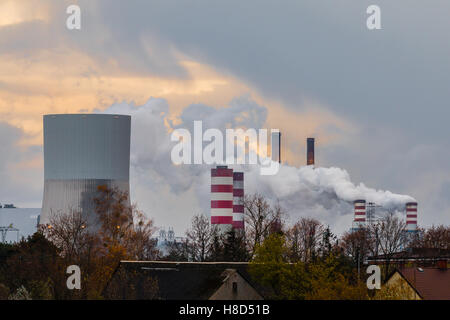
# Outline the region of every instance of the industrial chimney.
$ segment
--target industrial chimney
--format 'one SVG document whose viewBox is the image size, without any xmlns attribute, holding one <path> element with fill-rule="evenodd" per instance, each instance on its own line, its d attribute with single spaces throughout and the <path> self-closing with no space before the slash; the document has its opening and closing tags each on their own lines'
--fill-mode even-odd
<svg viewBox="0 0 450 320">
<path fill-rule="evenodd" d="M 407 232 L 416 232 L 417 230 L 417 206 L 418 206 L 417 202 L 408 202 L 410 203 L 406 203 L 406 216 Z"/>
<path fill-rule="evenodd" d="M 307 138 L 307 165 L 314 165 L 315 163 L 315 153 L 314 149 L 315 139 L 313 138 Z"/>
<path fill-rule="evenodd" d="M 354 218 L 352 230 L 358 230 L 365 227 L 366 225 L 366 201 L 364 200 L 355 200 L 354 203 Z"/>
<path fill-rule="evenodd" d="M 233 169 L 230 169 L 226 166 L 217 166 L 217 168 L 211 168 L 211 225 L 217 225 L 220 233 L 225 233 L 231 229 L 233 220 Z"/>
<path fill-rule="evenodd" d="M 235 230 L 240 232 L 244 230 L 244 172 L 234 172 L 233 175 L 233 218 L 232 225 Z"/>
<path fill-rule="evenodd" d="M 273 129 L 272 131 L 271 138 L 271 153 L 272 161 L 281 163 L 281 132 L 278 130 Z"/>
</svg>

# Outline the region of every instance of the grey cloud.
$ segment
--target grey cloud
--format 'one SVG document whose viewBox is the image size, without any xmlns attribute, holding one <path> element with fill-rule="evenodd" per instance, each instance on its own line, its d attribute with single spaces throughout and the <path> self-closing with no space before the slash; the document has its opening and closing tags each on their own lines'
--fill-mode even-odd
<svg viewBox="0 0 450 320">
<path fill-rule="evenodd" d="M 106 64 L 109 58 L 116 59 L 124 70 L 137 73 L 153 73 L 184 77 L 188 77 L 174 55 L 172 48 L 196 60 L 232 74 L 257 88 L 263 96 L 280 100 L 295 110 L 308 104 L 303 101 L 310 99 L 323 103 L 336 114 L 350 120 L 361 128 L 357 136 L 348 136 L 320 151 L 318 160 L 324 165 L 335 165 L 348 169 L 355 181 L 364 181 L 371 185 L 413 195 L 420 202 L 425 214 L 424 223 L 448 223 L 450 214 L 439 206 L 446 201 L 445 187 L 450 175 L 449 134 L 448 126 L 450 93 L 450 43 L 448 39 L 450 3 L 444 0 L 434 1 L 432 6 L 422 0 L 400 1 L 379 0 L 377 4 L 382 8 L 382 31 L 368 31 L 365 26 L 366 10 L 371 1 L 292 1 L 195 1 L 183 2 L 172 0 L 161 1 L 79 0 L 84 16 L 83 31 L 71 34 L 64 27 L 65 7 L 70 1 L 52 2 L 52 19 L 49 26 L 31 24 L 15 28 L 0 28 L 1 53 L 22 52 L 29 54 L 36 49 L 55 48 L 58 43 L 65 48 L 79 50 Z M 190 112 L 203 114 L 209 118 L 211 107 L 194 104 L 184 114 L 187 120 L 192 119 Z M 140 158 L 162 170 L 167 170 L 162 160 L 145 154 L 143 149 Z M 174 174 L 167 179 L 178 180 L 182 190 L 190 190 L 191 185 L 184 175 Z M 258 124 L 265 115 L 254 108 L 262 118 L 255 120 Z"/>
<path fill-rule="evenodd" d="M 186 127 L 187 126 L 191 127 L 193 122 L 201 119 L 205 128 L 213 128 L 224 129 L 228 127 L 234 128 L 235 127 L 254 128 L 259 129 L 264 125 L 267 117 L 267 110 L 265 107 L 257 105 L 249 96 L 242 96 L 244 97 L 234 98 L 228 105 L 221 108 L 215 108 L 201 104 L 193 104 L 186 107 L 183 111 L 180 117 L 182 123 L 180 126 Z"/>
<path fill-rule="evenodd" d="M 338 5 L 333 1 L 222 1 L 212 3 L 208 1 L 181 2 L 177 1 L 154 2 L 138 1 L 124 7 L 117 1 L 100 2 L 99 6 L 113 22 L 108 25 L 120 34 L 129 33 L 128 41 L 138 42 L 139 36 L 148 32 L 156 32 L 161 37 L 170 41 L 183 52 L 199 60 L 230 71 L 254 84 L 266 95 L 280 99 L 295 108 L 304 97 L 315 98 L 331 106 L 340 113 L 366 124 L 375 121 L 394 126 L 401 126 L 405 132 L 418 138 L 441 135 L 444 121 L 435 117 L 436 113 L 448 116 L 447 102 L 449 97 L 445 85 L 450 81 L 450 47 L 445 35 L 450 26 L 447 14 L 450 8 L 449 2 L 440 1 L 432 8 L 422 1 L 395 2 L 381 1 L 383 30 L 370 32 L 365 26 L 366 10 L 371 1 L 343 1 Z M 422 128 L 411 128 L 419 118 Z"/>
<path fill-rule="evenodd" d="M 42 155 L 42 148 L 34 146 L 28 147 L 23 147 L 19 145 L 19 141 L 25 136 L 24 132 L 20 129 L 0 121 L 0 143 L 1 147 L 0 168 L 0 203 L 13 203 L 19 206 L 29 206 L 40 207 L 42 194 L 43 168 L 35 167 L 16 167 L 21 163 L 34 159 Z"/>
</svg>

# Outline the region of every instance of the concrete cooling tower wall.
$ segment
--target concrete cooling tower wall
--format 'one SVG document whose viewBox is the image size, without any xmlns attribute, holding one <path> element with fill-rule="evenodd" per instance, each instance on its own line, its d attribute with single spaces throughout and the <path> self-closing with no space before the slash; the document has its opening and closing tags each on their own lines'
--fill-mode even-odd
<svg viewBox="0 0 450 320">
<path fill-rule="evenodd" d="M 71 210 L 80 210 L 87 217 L 89 222 L 95 221 L 95 208 L 93 200 L 97 195 L 97 187 L 101 185 L 116 187 L 125 192 L 129 192 L 130 143 L 131 123 L 131 117 L 123 115 L 85 114 L 56 114 L 54 115 L 44 115 L 44 190 L 42 210 L 40 224 L 49 224 L 51 215 L 65 213 Z"/>
</svg>

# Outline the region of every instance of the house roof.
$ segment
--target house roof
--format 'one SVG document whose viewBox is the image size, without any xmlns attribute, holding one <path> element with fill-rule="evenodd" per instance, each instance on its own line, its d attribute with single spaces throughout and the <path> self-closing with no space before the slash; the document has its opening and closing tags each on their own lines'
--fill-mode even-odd
<svg viewBox="0 0 450 320">
<path fill-rule="evenodd" d="M 446 269 L 445 270 L 437 268 L 402 268 L 396 270 L 416 291 L 423 299 L 430 300 L 450 300 L 450 270 Z"/>
<path fill-rule="evenodd" d="M 209 298 L 212 294 L 218 290 L 227 276 L 229 269 L 235 270 L 253 287 L 257 286 L 251 280 L 247 271 L 248 263 L 232 262 L 201 262 L 197 263 L 191 262 L 173 262 L 151 261 L 122 261 L 117 269 L 130 274 L 137 275 L 138 281 L 150 277 L 158 280 L 158 298 L 165 300 L 204 300 Z"/>
<path fill-rule="evenodd" d="M 368 261 L 382 261 L 388 258 L 389 260 L 396 261 L 406 261 L 411 260 L 409 261 L 415 260 L 413 261 L 422 260 L 438 260 L 443 259 L 450 260 L 450 250 L 445 249 L 425 248 L 412 248 L 404 251 L 397 252 L 391 255 L 380 255 L 368 257 Z"/>
</svg>

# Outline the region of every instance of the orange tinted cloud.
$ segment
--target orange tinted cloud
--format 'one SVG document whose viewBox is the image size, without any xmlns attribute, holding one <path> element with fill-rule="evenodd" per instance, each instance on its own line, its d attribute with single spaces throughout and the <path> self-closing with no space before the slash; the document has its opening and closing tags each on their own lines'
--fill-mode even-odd
<svg viewBox="0 0 450 320">
<path fill-rule="evenodd" d="M 38 4 L 37 1 L 0 0 L 0 28 L 25 22 L 40 20 L 38 21 L 44 21 L 48 20 L 49 16 L 48 12 L 48 7 L 42 3 Z"/>
<path fill-rule="evenodd" d="M 298 148 L 303 142 L 307 135 L 320 136 L 319 143 L 326 144 L 340 137 L 328 132 L 326 128 L 331 126 L 342 132 L 349 132 L 352 127 L 345 121 L 332 113 L 318 103 L 307 102 L 300 105 L 297 111 L 265 96 L 255 88 L 232 75 L 220 72 L 212 67 L 190 59 L 179 53 L 175 55 L 179 65 L 184 69 L 187 76 L 180 77 L 141 73 L 137 74 L 123 69 L 120 62 L 112 59 L 100 62 L 86 53 L 79 50 L 72 49 L 62 46 L 51 50 L 41 50 L 34 52 L 31 57 L 9 54 L 0 55 L 0 117 L 9 123 L 24 130 L 26 134 L 20 143 L 24 145 L 42 145 L 42 115 L 48 113 L 68 113 L 91 112 L 95 109 L 104 109 L 117 102 L 127 101 L 140 105 L 152 96 L 167 99 L 170 109 L 169 118 L 175 122 L 185 107 L 193 103 L 201 103 L 218 108 L 226 106 L 233 98 L 247 94 L 259 104 L 268 108 L 267 128 L 279 128 L 283 136 L 283 159 L 293 164 L 303 164 Z"/>
</svg>

